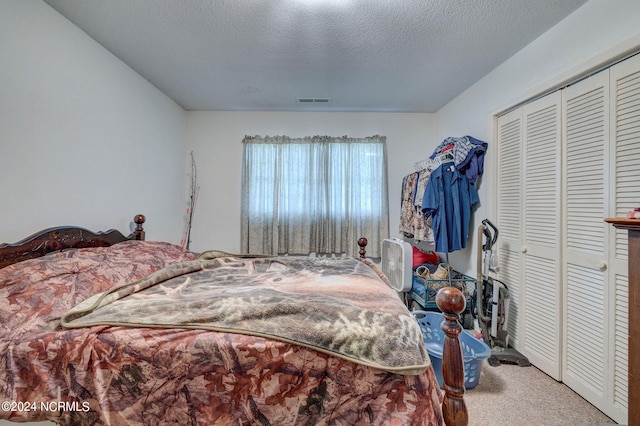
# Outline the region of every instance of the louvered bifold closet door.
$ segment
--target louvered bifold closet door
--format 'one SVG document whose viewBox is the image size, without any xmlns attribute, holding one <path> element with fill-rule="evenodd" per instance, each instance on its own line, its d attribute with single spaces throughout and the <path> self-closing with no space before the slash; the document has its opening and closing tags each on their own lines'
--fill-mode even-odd
<svg viewBox="0 0 640 426">
<path fill-rule="evenodd" d="M 511 298 L 508 327 L 511 346 L 521 351 L 521 313 L 523 281 L 521 273 L 522 219 L 522 202 L 521 198 L 522 188 L 522 109 L 518 109 L 498 118 L 498 170 L 497 217 L 496 225 L 499 230 L 498 246 L 500 279 L 508 284 Z"/>
<path fill-rule="evenodd" d="M 524 345 L 520 345 L 522 351 L 534 365 L 555 379 L 560 380 L 561 366 L 561 302 L 562 290 L 560 268 L 561 199 L 560 195 L 561 141 L 561 113 L 560 92 L 556 92 L 523 106 L 524 129 L 523 206 L 522 215 L 524 236 L 522 250 L 522 263 L 524 283 L 523 292 L 523 319 Z"/>
<path fill-rule="evenodd" d="M 610 194 L 610 217 L 625 217 L 627 212 L 640 205 L 640 56 L 636 56 L 610 68 L 611 114 L 611 135 L 610 154 L 612 159 L 612 190 Z M 612 319 L 609 330 L 610 339 L 611 375 L 613 379 L 611 396 L 614 413 L 612 417 L 620 423 L 627 423 L 628 401 L 628 320 L 629 316 L 628 303 L 628 231 L 609 227 L 611 239 L 610 248 L 611 266 L 609 272 L 609 279 L 612 284 L 609 291 L 611 315 Z"/>
<path fill-rule="evenodd" d="M 609 179 L 609 158 L 608 149 L 609 127 L 608 107 L 609 103 L 609 71 L 604 71 L 563 90 L 563 120 L 565 124 L 563 133 L 565 206 L 563 220 L 565 238 L 563 242 L 564 308 L 565 333 L 563 343 L 563 381 L 586 399 L 604 411 L 606 406 L 609 354 L 607 348 L 608 310 L 607 306 L 608 226 L 603 220 L 607 216 L 607 202 Z"/>
</svg>

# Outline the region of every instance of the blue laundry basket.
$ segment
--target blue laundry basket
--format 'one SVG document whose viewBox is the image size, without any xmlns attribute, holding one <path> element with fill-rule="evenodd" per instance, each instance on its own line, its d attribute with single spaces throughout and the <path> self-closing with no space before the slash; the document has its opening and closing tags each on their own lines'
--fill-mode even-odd
<svg viewBox="0 0 640 426">
<path fill-rule="evenodd" d="M 441 328 L 441 324 L 444 319 L 443 314 L 439 312 L 423 311 L 414 311 L 413 314 L 419 324 L 423 334 L 424 342 L 440 387 L 443 387 L 442 360 L 443 343 L 445 335 Z M 467 330 L 463 330 L 458 337 L 461 345 L 463 358 L 465 380 L 464 383 L 466 389 L 471 389 L 477 386 L 480 377 L 483 361 L 489 357 L 491 353 L 490 347 L 483 341 L 475 337 Z"/>
</svg>

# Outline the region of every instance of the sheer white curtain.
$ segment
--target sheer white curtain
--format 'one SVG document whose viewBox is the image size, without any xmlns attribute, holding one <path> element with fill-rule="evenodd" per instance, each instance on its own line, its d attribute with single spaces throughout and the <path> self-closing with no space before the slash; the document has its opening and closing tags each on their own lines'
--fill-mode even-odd
<svg viewBox="0 0 640 426">
<path fill-rule="evenodd" d="M 293 139 L 285 136 L 267 137 L 247 136 L 244 140 L 242 195 L 242 251 L 248 253 L 280 254 L 341 253 L 355 256 L 358 250 L 357 241 L 362 235 L 369 240 L 367 256 L 379 257 L 381 240 L 389 236 L 386 138 L 382 136 L 359 138 L 317 136 Z"/>
</svg>

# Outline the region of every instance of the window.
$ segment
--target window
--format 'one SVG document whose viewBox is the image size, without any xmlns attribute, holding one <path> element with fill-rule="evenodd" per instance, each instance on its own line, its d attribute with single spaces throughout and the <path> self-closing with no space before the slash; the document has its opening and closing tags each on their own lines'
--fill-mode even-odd
<svg viewBox="0 0 640 426">
<path fill-rule="evenodd" d="M 370 241 L 366 251 L 370 257 L 379 257 L 381 240 L 388 237 L 388 198 L 386 164 L 386 137 L 380 136 L 358 139 L 352 138 L 312 137 L 293 139 L 283 136 L 262 138 L 257 136 L 244 138 L 242 213 L 242 252 L 272 254 L 346 253 L 351 256 L 357 255 L 357 239 L 363 235 Z"/>
</svg>

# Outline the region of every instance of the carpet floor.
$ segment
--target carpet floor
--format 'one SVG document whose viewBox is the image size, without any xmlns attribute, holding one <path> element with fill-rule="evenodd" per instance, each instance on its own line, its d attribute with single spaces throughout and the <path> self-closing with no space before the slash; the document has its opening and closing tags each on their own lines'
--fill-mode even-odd
<svg viewBox="0 0 640 426">
<path fill-rule="evenodd" d="M 464 397 L 468 408 L 470 426 L 494 426 L 505 425 L 514 426 L 527 425 L 564 426 L 573 425 L 578 426 L 612 424 L 616 423 L 565 385 L 556 381 L 533 366 L 528 367 L 506 364 L 493 367 L 484 360 L 479 381 L 475 388 L 467 390 Z"/>
</svg>

